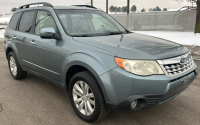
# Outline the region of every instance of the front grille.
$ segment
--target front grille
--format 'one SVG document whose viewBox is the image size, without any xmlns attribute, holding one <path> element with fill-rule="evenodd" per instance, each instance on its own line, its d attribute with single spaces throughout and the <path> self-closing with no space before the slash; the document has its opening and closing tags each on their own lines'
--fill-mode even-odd
<svg viewBox="0 0 200 125">
<path fill-rule="evenodd" d="M 169 76 L 179 75 L 179 74 L 183 73 L 183 72 L 188 70 L 193 66 L 193 62 L 191 58 L 190 59 L 189 58 L 185 64 L 176 63 L 178 64 L 172 64 L 164 65 L 164 67 Z"/>
<path fill-rule="evenodd" d="M 161 60 L 162 62 L 161 66 L 165 73 L 168 77 L 173 77 L 181 74 L 188 71 L 189 70 L 194 66 L 194 63 L 190 52 L 186 54 L 178 57 L 164 60 Z"/>
</svg>

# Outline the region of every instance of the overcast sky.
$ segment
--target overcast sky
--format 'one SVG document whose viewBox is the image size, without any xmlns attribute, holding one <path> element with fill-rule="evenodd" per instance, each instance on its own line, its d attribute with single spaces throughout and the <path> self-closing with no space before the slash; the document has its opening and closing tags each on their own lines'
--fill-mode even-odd
<svg viewBox="0 0 200 125">
<path fill-rule="evenodd" d="M 17 7 L 17 8 L 21 5 L 27 4 L 29 3 L 45 1 L 53 4 L 54 5 L 60 5 L 64 6 L 71 5 L 79 5 L 83 4 L 90 3 L 90 0 L 33 0 L 11 0 L 13 1 L 7 0 L 0 0 L 0 13 L 6 12 L 10 12 L 10 11 L 13 7 Z M 183 6 L 186 6 L 191 5 L 190 3 L 186 2 L 184 2 L 180 4 L 174 0 L 130 0 L 130 5 L 136 5 L 137 7 L 137 11 L 140 11 L 143 7 L 147 10 L 150 8 L 154 8 L 157 6 L 158 6 L 162 9 L 166 7 L 166 8 L 170 9 L 174 9 L 179 8 Z M 126 6 L 127 2 L 127 0 L 109 0 L 109 7 L 110 5 L 117 6 Z M 103 10 L 105 10 L 106 6 L 106 0 L 93 0 L 94 2 L 94 6 Z"/>
</svg>

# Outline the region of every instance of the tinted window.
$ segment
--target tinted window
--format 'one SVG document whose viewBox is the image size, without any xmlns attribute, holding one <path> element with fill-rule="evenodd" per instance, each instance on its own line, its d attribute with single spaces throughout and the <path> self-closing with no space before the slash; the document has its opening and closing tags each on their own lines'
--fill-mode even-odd
<svg viewBox="0 0 200 125">
<path fill-rule="evenodd" d="M 24 12 L 20 22 L 19 31 L 24 32 L 25 32 L 29 33 L 33 27 L 32 27 L 34 15 L 34 12 Z"/>
<path fill-rule="evenodd" d="M 39 35 L 40 34 L 40 30 L 43 28 L 47 28 L 51 27 L 54 28 L 55 32 L 57 32 L 57 27 L 53 19 L 53 18 L 49 12 L 43 11 L 38 11 L 36 22 L 35 27 L 35 34 Z"/>
<path fill-rule="evenodd" d="M 9 27 L 14 30 L 15 30 L 20 16 L 21 14 L 21 12 L 17 13 L 15 13 L 12 18 L 10 22 Z"/>
</svg>

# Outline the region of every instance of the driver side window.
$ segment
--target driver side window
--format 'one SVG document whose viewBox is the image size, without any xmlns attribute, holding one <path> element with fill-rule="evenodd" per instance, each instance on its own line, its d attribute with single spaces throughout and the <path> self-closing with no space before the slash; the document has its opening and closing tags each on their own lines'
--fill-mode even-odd
<svg viewBox="0 0 200 125">
<path fill-rule="evenodd" d="M 54 28 L 55 32 L 57 32 L 57 28 L 56 24 L 53 19 L 53 18 L 49 12 L 45 11 L 38 11 L 35 25 L 35 33 L 36 35 L 40 35 L 40 30 L 43 28 L 47 28 L 51 27 Z"/>
</svg>

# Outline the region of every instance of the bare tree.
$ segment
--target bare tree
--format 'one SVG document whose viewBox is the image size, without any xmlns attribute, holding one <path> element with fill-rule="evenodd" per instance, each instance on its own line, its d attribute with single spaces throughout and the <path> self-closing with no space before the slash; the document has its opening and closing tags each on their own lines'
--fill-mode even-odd
<svg viewBox="0 0 200 125">
<path fill-rule="evenodd" d="M 174 0 L 180 3 L 185 2 L 183 1 L 191 2 L 193 0 Z"/>
<path fill-rule="evenodd" d="M 153 8 L 149 8 L 150 13 L 152 10 L 153 12 Z"/>
</svg>

